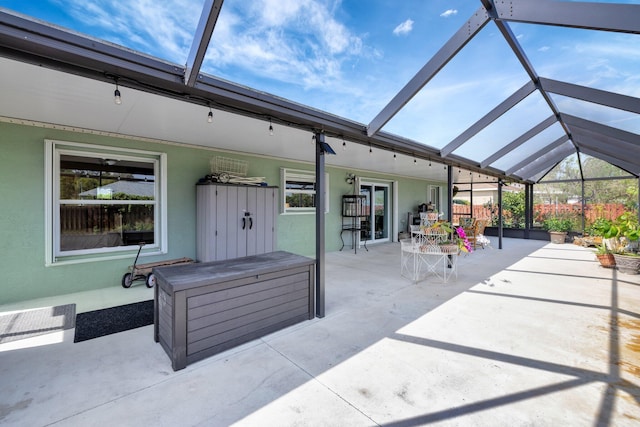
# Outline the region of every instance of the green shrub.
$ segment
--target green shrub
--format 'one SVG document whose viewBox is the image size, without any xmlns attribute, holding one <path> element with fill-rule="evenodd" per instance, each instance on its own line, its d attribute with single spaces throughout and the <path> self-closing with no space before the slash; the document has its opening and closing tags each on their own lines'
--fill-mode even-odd
<svg viewBox="0 0 640 427">
<path fill-rule="evenodd" d="M 567 232 L 573 230 L 574 222 L 572 218 L 560 216 L 552 216 L 547 218 L 543 222 L 543 226 L 545 230 L 555 232 Z"/>
<path fill-rule="evenodd" d="M 605 233 L 611 229 L 612 221 L 606 218 L 598 217 L 584 232 L 589 235 L 594 236 L 604 237 Z"/>
</svg>

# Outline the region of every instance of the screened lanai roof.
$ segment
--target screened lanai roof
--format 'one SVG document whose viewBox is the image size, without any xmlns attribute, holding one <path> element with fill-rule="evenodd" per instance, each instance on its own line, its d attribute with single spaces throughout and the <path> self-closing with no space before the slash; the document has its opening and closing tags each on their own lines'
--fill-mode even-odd
<svg viewBox="0 0 640 427">
<path fill-rule="evenodd" d="M 406 171 L 410 161 L 420 159 L 425 178 L 442 178 L 443 172 L 427 172 L 431 161 L 522 182 L 537 182 L 566 157 L 601 159 L 634 176 L 640 172 L 640 0 L 588 2 L 534 0 L 468 1 L 343 2 L 310 0 L 296 2 L 224 0 L 166 1 L 162 2 L 90 0 L 24 2 L 11 0 L 2 2 L 0 40 L 3 68 L 14 75 L 0 89 L 16 98 L 0 115 L 45 122 L 56 106 L 37 111 L 38 93 L 48 94 L 72 112 L 77 100 L 64 105 L 66 92 L 75 85 L 82 87 L 87 104 L 97 106 L 107 87 L 116 83 L 141 94 L 125 96 L 124 105 L 136 100 L 127 112 L 100 114 L 102 121 L 80 120 L 86 108 L 55 121 L 72 126 L 198 143 L 212 130 L 189 137 L 195 131 L 194 117 L 212 107 L 231 129 L 245 127 L 228 114 L 248 116 L 265 129 L 266 120 L 288 130 L 325 131 L 335 149 L 345 141 L 350 149 L 330 161 L 338 165 L 385 170 Z M 301 158 L 302 136 L 292 132 L 295 148 L 288 141 L 258 138 L 257 130 L 244 138 L 257 144 L 247 151 Z M 149 94 L 181 102 L 164 109 L 177 130 L 154 133 L 143 113 L 161 112 Z M 97 84 L 71 82 L 54 73 L 69 73 L 94 80 Z M 23 64 L 35 64 L 54 71 L 44 77 Z M 405 165 L 391 167 L 393 152 L 404 157 Z M 232 140 L 231 130 L 218 139 Z M 47 84 L 63 88 L 54 94 Z M 366 152 L 375 150 L 373 161 Z M 242 140 L 230 145 L 239 149 Z"/>
</svg>

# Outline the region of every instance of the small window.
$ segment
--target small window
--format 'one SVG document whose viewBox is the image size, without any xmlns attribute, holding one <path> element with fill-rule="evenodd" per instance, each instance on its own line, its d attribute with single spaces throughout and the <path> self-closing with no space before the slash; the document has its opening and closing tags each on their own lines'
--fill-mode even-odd
<svg viewBox="0 0 640 427">
<path fill-rule="evenodd" d="M 281 168 L 282 194 L 281 212 L 286 213 L 315 213 L 316 203 L 316 187 L 315 172 L 309 171 Z M 329 212 L 328 183 L 329 181 L 328 174 L 325 174 L 325 212 Z"/>
<path fill-rule="evenodd" d="M 71 143 L 47 141 L 47 188 L 51 190 L 47 195 L 47 260 L 50 264 L 65 261 L 93 260 L 97 257 L 112 256 L 118 252 L 130 251 L 141 243 L 145 244 L 145 252 L 157 253 L 166 251 L 163 200 L 164 188 L 162 174 L 164 159 L 163 154 Z"/>
</svg>

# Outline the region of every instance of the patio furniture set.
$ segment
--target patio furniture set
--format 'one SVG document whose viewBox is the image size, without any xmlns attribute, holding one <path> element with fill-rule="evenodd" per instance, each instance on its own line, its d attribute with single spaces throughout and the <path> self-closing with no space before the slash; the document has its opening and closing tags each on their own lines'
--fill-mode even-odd
<svg viewBox="0 0 640 427">
<path fill-rule="evenodd" d="M 420 225 L 411 225 L 411 238 L 401 239 L 401 275 L 415 283 L 424 280 L 430 276 L 445 283 L 453 277 L 457 277 L 457 262 L 461 247 L 455 242 L 450 240 L 452 232 L 445 227 L 438 227 L 438 213 L 421 213 Z M 488 221 L 482 220 L 470 219 L 461 224 L 470 245 L 475 249 L 479 247 L 484 248 L 488 240 L 482 235 Z"/>
</svg>

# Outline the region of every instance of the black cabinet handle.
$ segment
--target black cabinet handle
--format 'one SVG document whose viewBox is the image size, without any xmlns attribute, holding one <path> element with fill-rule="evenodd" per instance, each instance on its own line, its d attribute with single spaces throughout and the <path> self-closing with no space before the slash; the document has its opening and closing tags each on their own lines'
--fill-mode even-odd
<svg viewBox="0 0 640 427">
<path fill-rule="evenodd" d="M 246 220 L 243 216 L 242 221 L 242 230 L 244 230 L 246 226 Z"/>
<path fill-rule="evenodd" d="M 249 217 L 249 228 L 251 231 L 253 223 L 252 217 Z"/>
</svg>

